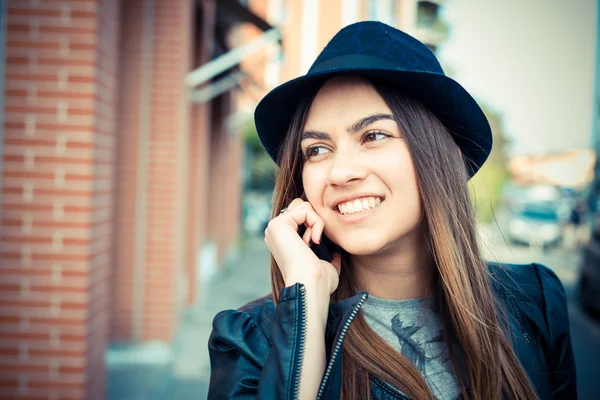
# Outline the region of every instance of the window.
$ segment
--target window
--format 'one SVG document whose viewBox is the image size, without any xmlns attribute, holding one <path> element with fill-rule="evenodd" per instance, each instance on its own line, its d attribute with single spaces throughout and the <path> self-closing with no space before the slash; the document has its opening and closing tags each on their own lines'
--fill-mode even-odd
<svg viewBox="0 0 600 400">
<path fill-rule="evenodd" d="M 431 28 L 435 24 L 438 19 L 439 9 L 439 5 L 435 3 L 428 1 L 419 1 L 417 7 L 417 27 Z"/>
</svg>

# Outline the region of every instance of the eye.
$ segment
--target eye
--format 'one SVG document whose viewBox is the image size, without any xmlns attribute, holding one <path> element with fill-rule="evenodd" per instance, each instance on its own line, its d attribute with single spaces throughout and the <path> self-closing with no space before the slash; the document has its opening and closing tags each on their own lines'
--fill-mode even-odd
<svg viewBox="0 0 600 400">
<path fill-rule="evenodd" d="M 329 151 L 328 149 L 322 146 L 313 146 L 308 148 L 307 148 L 304 153 L 305 158 L 308 159 L 324 154 Z"/>
<path fill-rule="evenodd" d="M 363 137 L 363 142 L 372 142 L 381 140 L 389 137 L 390 136 L 382 132 L 367 132 Z"/>
</svg>

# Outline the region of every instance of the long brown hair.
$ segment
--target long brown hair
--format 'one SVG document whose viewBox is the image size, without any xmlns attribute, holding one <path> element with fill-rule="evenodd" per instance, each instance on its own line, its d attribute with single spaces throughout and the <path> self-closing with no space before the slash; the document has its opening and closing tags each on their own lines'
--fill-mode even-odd
<svg viewBox="0 0 600 400">
<path fill-rule="evenodd" d="M 491 287 L 491 277 L 478 247 L 475 217 L 467 186 L 469 161 L 463 160 L 458 147 L 444 125 L 425 107 L 386 85 L 370 79 L 370 84 L 382 97 L 391 109 L 408 145 L 414 166 L 423 207 L 427 247 L 437 268 L 434 291 L 444 327 L 444 335 L 457 379 L 465 398 L 482 399 L 499 399 L 504 395 L 512 399 L 536 399 L 535 390 L 513 350 L 503 311 Z M 370 398 L 369 377 L 376 377 L 392 385 L 413 399 L 435 399 L 422 375 L 408 360 L 389 345 L 370 328 L 360 311 L 347 333 L 343 346 L 342 399 Z M 275 188 L 274 211 L 282 209 L 303 193 L 301 173 L 303 165 L 300 143 L 301 134 L 315 91 L 300 103 L 292 119 L 286 136 L 283 140 L 278 163 L 280 167 Z M 338 288 L 332 296 L 332 302 L 353 296 L 355 284 L 351 271 L 348 254 L 342 254 L 342 271 Z M 272 294 L 276 304 L 280 291 L 285 285 L 277 264 L 271 259 Z M 458 343 L 462 351 L 462 361 L 454 352 L 452 343 Z"/>
</svg>

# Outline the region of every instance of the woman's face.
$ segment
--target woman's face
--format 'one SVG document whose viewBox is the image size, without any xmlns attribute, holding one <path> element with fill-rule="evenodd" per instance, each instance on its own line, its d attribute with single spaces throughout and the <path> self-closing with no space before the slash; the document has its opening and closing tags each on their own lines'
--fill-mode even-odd
<svg viewBox="0 0 600 400">
<path fill-rule="evenodd" d="M 326 235 L 352 255 L 369 255 L 389 250 L 398 244 L 413 241 L 406 238 L 416 238 L 422 214 L 422 208 L 413 165 L 407 143 L 388 106 L 375 90 L 363 79 L 349 77 L 339 77 L 330 80 L 321 88 L 310 107 L 301 143 L 304 162 L 302 177 L 307 199 L 324 222 Z"/>
</svg>

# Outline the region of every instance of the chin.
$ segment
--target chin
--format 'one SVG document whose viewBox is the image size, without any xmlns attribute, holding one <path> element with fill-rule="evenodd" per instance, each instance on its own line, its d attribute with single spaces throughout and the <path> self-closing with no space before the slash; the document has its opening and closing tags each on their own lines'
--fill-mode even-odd
<svg viewBox="0 0 600 400">
<path fill-rule="evenodd" d="M 350 240 L 341 240 L 339 244 L 346 252 L 352 255 L 359 256 L 363 256 L 372 255 L 377 253 L 384 249 L 386 245 L 383 241 L 377 240 L 372 240 L 366 241 L 363 239 L 352 239 Z"/>
</svg>

